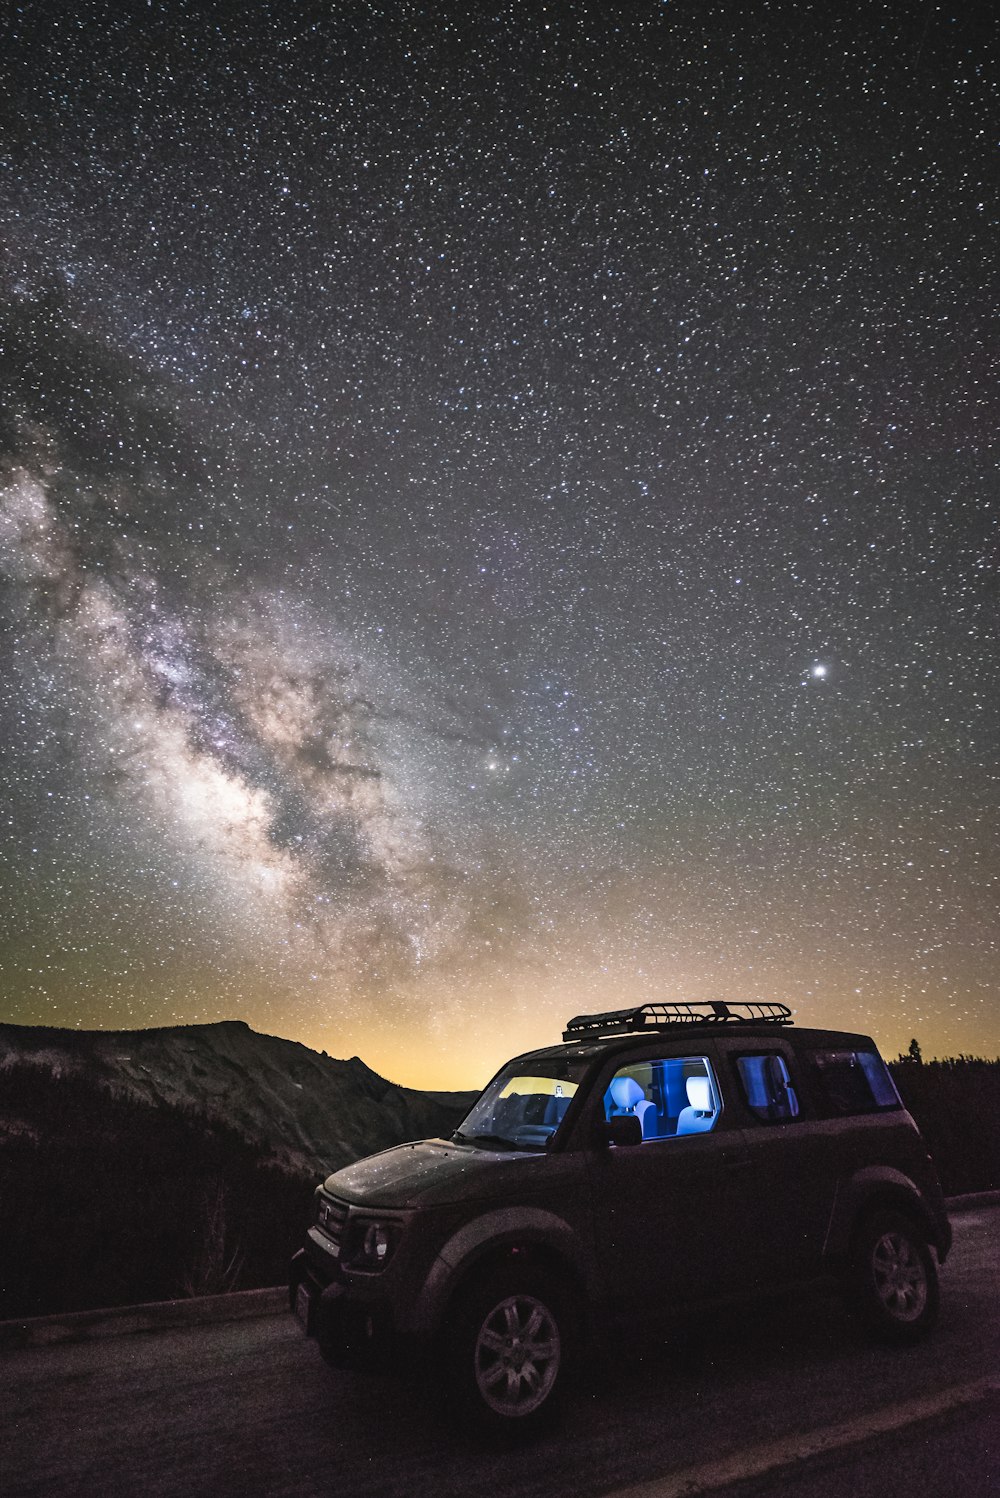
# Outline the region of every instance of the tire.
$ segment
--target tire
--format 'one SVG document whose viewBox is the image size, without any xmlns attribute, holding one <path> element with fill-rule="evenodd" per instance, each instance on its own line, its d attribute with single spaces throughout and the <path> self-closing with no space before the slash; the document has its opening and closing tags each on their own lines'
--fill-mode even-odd
<svg viewBox="0 0 1000 1498">
<path fill-rule="evenodd" d="M 462 1295 L 455 1307 L 442 1342 L 444 1380 L 452 1396 L 454 1414 L 470 1419 L 482 1431 L 509 1439 L 529 1438 L 549 1426 L 557 1415 L 566 1384 L 573 1337 L 567 1298 L 544 1273 L 497 1272 Z"/>
<path fill-rule="evenodd" d="M 895 1211 L 882 1210 L 865 1219 L 859 1227 L 852 1248 L 849 1269 L 849 1292 L 855 1311 L 871 1334 L 880 1341 L 897 1344 L 913 1343 L 928 1333 L 936 1322 L 939 1302 L 938 1277 L 930 1248 L 922 1231 L 909 1217 Z"/>
</svg>

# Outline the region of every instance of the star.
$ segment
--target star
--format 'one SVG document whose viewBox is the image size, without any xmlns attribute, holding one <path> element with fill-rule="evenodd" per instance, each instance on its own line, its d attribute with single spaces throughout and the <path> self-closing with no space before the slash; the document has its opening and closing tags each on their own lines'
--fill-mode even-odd
<svg viewBox="0 0 1000 1498">
<path fill-rule="evenodd" d="M 998 521 L 992 364 L 1000 339 L 989 212 L 995 167 L 983 129 L 988 57 L 976 27 L 917 6 L 846 31 L 831 9 L 788 45 L 777 8 L 680 6 L 408 7 L 404 37 L 393 7 L 318 6 L 306 41 L 290 7 L 229 7 L 196 38 L 183 0 L 158 0 L 143 18 L 81 0 L 74 25 L 44 27 L 41 7 L 15 7 L 3 54 L 16 130 L 0 155 L 4 240 L 0 271 L 0 874 L 7 1014 L 24 1022 L 100 1026 L 238 1017 L 418 1085 L 473 1086 L 511 1053 L 559 1036 L 568 1013 L 663 998 L 784 999 L 815 1025 L 871 1032 L 890 1056 L 918 1035 L 925 1055 L 1000 1052 L 996 964 L 998 664 L 993 638 Z"/>
</svg>

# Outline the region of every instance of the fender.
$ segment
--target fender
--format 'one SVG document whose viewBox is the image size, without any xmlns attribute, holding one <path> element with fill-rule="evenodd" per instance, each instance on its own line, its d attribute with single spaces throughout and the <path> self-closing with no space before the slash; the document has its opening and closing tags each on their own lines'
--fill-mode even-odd
<svg viewBox="0 0 1000 1498">
<path fill-rule="evenodd" d="M 445 1244 L 432 1264 L 403 1330 L 420 1335 L 431 1334 L 436 1328 L 454 1288 L 477 1261 L 498 1249 L 516 1244 L 533 1244 L 557 1254 L 570 1264 L 585 1287 L 593 1281 L 593 1267 L 581 1246 L 581 1235 L 559 1216 L 542 1208 L 522 1205 L 490 1211 L 462 1226 Z"/>
<path fill-rule="evenodd" d="M 945 1215 L 939 1220 L 913 1181 L 901 1171 L 889 1166 L 868 1166 L 838 1185 L 823 1255 L 829 1261 L 842 1260 L 848 1251 L 855 1224 L 868 1207 L 876 1204 L 902 1211 L 923 1227 L 942 1262 L 950 1245 L 950 1229 Z"/>
</svg>

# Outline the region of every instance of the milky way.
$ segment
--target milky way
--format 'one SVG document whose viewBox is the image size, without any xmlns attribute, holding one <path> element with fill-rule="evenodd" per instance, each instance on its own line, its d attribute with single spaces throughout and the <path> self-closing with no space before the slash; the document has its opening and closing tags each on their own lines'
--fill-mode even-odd
<svg viewBox="0 0 1000 1498">
<path fill-rule="evenodd" d="M 926 1054 L 1000 1051 L 997 983 L 997 411 L 995 18 L 990 7 L 697 3 L 469 8 L 447 4 L 223 6 L 156 0 L 138 14 L 93 1 L 15 11 L 0 46 L 12 123 L 0 162 L 6 232 L 0 267 L 0 698 L 4 1010 L 25 1023 L 118 1026 L 238 1017 L 426 1085 L 471 1085 L 515 1047 L 553 1039 L 570 1013 L 650 998 L 783 998 L 806 1020 L 871 1029 L 891 1052 L 918 1036 Z"/>
</svg>

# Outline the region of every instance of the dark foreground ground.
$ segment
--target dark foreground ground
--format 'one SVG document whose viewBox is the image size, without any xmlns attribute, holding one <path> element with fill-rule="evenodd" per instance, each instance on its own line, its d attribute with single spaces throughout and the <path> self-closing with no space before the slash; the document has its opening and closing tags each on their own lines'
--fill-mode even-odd
<svg viewBox="0 0 1000 1498">
<path fill-rule="evenodd" d="M 3 1353 L 0 1488 L 6 1498 L 140 1498 L 355 1498 L 358 1493 L 456 1498 L 487 1492 L 491 1498 L 586 1498 L 627 1489 L 637 1498 L 673 1498 L 736 1478 L 732 1498 L 781 1492 L 783 1498 L 933 1498 L 956 1490 L 965 1498 L 995 1498 L 1000 1492 L 1000 1209 L 994 1205 L 955 1216 L 955 1249 L 943 1273 L 942 1325 L 929 1342 L 901 1352 L 868 1346 L 834 1299 L 813 1298 L 712 1319 L 669 1346 L 601 1353 L 578 1390 L 557 1433 L 522 1451 L 485 1451 L 447 1424 L 426 1390 L 329 1371 L 287 1314 Z"/>
</svg>

